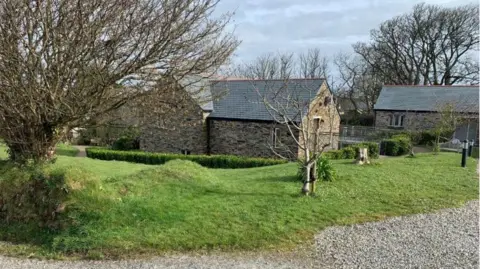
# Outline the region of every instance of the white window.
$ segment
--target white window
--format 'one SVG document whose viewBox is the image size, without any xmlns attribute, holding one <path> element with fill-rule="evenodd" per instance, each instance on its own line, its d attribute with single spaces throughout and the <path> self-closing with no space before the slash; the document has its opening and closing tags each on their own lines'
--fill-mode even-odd
<svg viewBox="0 0 480 269">
<path fill-rule="evenodd" d="M 390 121 L 389 125 L 393 127 L 403 127 L 404 125 L 404 121 L 405 115 L 395 114 L 390 116 Z"/>
<path fill-rule="evenodd" d="M 279 128 L 273 128 L 272 133 L 272 143 L 274 148 L 278 148 L 280 146 L 279 135 Z"/>
</svg>

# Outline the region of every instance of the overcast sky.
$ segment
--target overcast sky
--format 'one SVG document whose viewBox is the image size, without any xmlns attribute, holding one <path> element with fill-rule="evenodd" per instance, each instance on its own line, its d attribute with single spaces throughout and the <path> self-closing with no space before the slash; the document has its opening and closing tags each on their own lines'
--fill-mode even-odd
<svg viewBox="0 0 480 269">
<path fill-rule="evenodd" d="M 246 62 L 264 53 L 271 52 L 300 52 L 310 48 L 320 48 L 324 55 L 331 56 L 340 51 L 351 51 L 351 44 L 358 41 L 365 41 L 369 39 L 369 31 L 377 26 L 382 22 L 397 15 L 411 11 L 415 4 L 423 2 L 448 6 L 455 6 L 465 4 L 474 3 L 479 0 L 344 0 L 221 0 L 217 7 L 217 12 L 235 11 L 234 24 L 236 28 L 235 33 L 242 42 L 236 53 L 235 62 Z"/>
</svg>

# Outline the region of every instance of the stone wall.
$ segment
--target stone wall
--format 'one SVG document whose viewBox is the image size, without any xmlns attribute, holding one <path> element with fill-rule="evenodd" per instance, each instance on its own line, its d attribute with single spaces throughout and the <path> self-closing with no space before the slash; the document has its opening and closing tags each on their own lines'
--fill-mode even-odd
<svg viewBox="0 0 480 269">
<path fill-rule="evenodd" d="M 414 131 L 432 129 L 437 125 L 441 118 L 440 114 L 435 112 L 409 112 L 387 111 L 376 111 L 375 120 L 375 127 L 386 128 L 390 127 L 390 117 L 396 115 L 404 115 L 404 127 L 394 127 L 400 129 L 416 130 Z"/>
<path fill-rule="evenodd" d="M 437 125 L 438 125 L 441 119 L 441 115 L 436 112 L 415 112 L 383 111 L 376 111 L 375 120 L 375 127 L 384 128 L 407 129 L 405 130 L 419 131 L 433 129 Z M 468 132 L 471 137 L 473 132 L 477 137 L 479 133 L 478 126 L 478 114 L 468 114 L 462 119 L 463 123 L 461 123 L 457 126 L 456 137 L 460 138 L 467 135 L 461 135 L 462 125 L 473 124 L 475 130 Z M 396 115 L 404 115 L 404 127 L 390 127 L 390 117 Z"/>
<path fill-rule="evenodd" d="M 209 119 L 210 133 L 210 154 L 224 154 L 245 156 L 254 157 L 278 157 L 273 150 L 273 132 L 274 128 L 278 128 L 277 135 L 277 147 L 275 151 L 282 155 L 292 159 L 296 157 L 298 150 L 295 142 L 289 133 L 287 126 L 266 122 L 240 121 L 216 119 Z"/>
<path fill-rule="evenodd" d="M 204 113 L 198 104 L 183 91 L 178 91 L 173 94 L 164 93 L 165 98 L 168 98 L 163 105 L 161 101 L 155 106 L 149 106 L 142 117 L 142 122 L 140 128 L 140 146 L 141 150 L 152 152 L 164 152 L 181 154 L 183 150 L 187 150 L 192 154 L 205 154 L 207 150 L 207 143 L 205 117 Z"/>
<path fill-rule="evenodd" d="M 321 148 L 325 145 L 330 144 L 325 150 L 334 149 L 338 148 L 340 121 L 340 116 L 336 107 L 333 96 L 326 85 L 324 83 L 317 94 L 317 96 L 311 103 L 308 116 L 304 118 L 303 125 L 307 127 L 308 129 L 310 140 L 309 148 L 313 149 L 316 137 L 317 149 Z M 300 157 L 304 156 L 304 152 L 299 152 Z M 300 136 L 300 143 L 303 143 L 303 138 Z"/>
</svg>

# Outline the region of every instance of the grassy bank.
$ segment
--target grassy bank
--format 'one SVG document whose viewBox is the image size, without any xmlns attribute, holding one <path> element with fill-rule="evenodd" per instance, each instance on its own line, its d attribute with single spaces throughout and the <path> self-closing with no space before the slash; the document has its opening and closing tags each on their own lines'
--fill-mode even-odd
<svg viewBox="0 0 480 269">
<path fill-rule="evenodd" d="M 173 251 L 191 251 L 217 249 L 224 250 L 243 250 L 288 248 L 311 239 L 314 233 L 328 226 L 349 224 L 380 219 L 390 216 L 426 212 L 441 208 L 459 206 L 466 201 L 478 198 L 478 180 L 475 172 L 476 162 L 470 158 L 467 169 L 459 168 L 459 154 L 443 153 L 437 156 L 429 154 L 419 154 L 417 158 L 390 158 L 378 160 L 374 166 L 356 166 L 345 160 L 333 161 L 339 177 L 333 182 L 319 184 L 317 196 L 313 197 L 303 197 L 299 195 L 300 183 L 295 180 L 296 167 L 293 163 L 267 167 L 234 170 L 205 168 L 192 162 L 175 160 L 159 166 L 151 166 L 120 162 L 101 161 L 84 158 L 59 157 L 55 166 L 82 171 L 82 179 L 86 174 L 94 183 L 72 193 L 67 211 L 68 217 L 75 220 L 76 225 L 59 232 L 51 233 L 31 225 L 0 225 L 0 239 L 15 242 L 16 246 L 0 247 L 0 251 L 6 253 L 47 257 L 55 257 L 74 254 L 93 258 L 158 253 Z"/>
</svg>

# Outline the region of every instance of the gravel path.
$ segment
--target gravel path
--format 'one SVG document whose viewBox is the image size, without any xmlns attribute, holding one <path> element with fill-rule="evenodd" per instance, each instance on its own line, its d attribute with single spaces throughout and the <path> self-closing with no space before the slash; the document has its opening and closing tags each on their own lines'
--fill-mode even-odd
<svg viewBox="0 0 480 269">
<path fill-rule="evenodd" d="M 346 227 L 334 227 L 326 229 L 316 237 L 318 258 L 322 268 L 478 268 L 479 258 L 478 254 L 479 234 L 478 224 L 479 216 L 479 206 L 478 201 L 472 201 L 463 207 L 455 209 L 446 209 L 434 214 L 426 214 L 394 218 L 384 221 Z"/>
<path fill-rule="evenodd" d="M 479 212 L 478 201 L 473 201 L 461 208 L 441 210 L 436 213 L 392 218 L 385 221 L 342 227 L 332 227 L 325 230 L 315 237 L 315 248 L 302 259 L 296 258 L 295 254 L 227 254 L 203 256 L 191 256 L 187 255 L 163 257 L 147 260 L 117 261 L 76 261 L 72 262 L 28 260 L 5 257 L 0 256 L 0 268 L 24 269 L 51 269 L 70 268 L 75 269 L 98 268 L 106 269 L 121 268 L 143 269 L 150 268 L 162 269 L 167 268 L 229 268 L 345 268 L 478 268 L 478 253 L 479 233 L 478 226 Z"/>
</svg>

